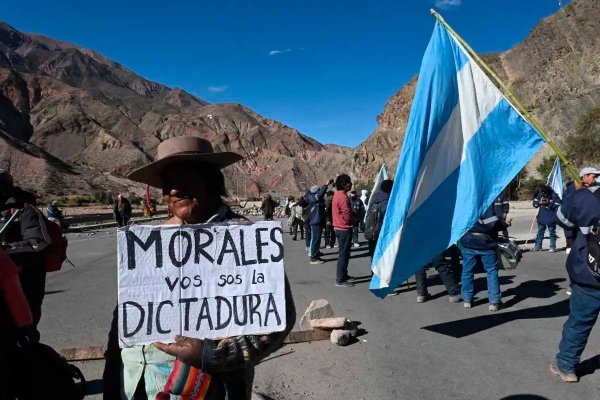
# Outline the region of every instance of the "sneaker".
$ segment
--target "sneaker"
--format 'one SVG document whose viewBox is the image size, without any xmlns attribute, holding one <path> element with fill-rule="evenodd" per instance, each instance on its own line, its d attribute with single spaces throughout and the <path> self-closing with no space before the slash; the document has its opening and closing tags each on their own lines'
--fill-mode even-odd
<svg viewBox="0 0 600 400">
<path fill-rule="evenodd" d="M 360 247 L 360 244 L 359 243 L 355 243 L 354 242 L 353 247 L 357 248 L 355 247 Z"/>
<path fill-rule="evenodd" d="M 551 248 L 550 250 L 549 248 L 549 253 L 556 253 L 557 250 L 555 248 Z"/>
<path fill-rule="evenodd" d="M 464 308 L 470 309 L 471 307 L 472 309 L 472 303 L 467 301 L 466 300 L 463 304 Z"/>
<path fill-rule="evenodd" d="M 314 259 L 316 260 L 312 260 L 311 259 L 310 264 L 314 265 L 323 264 L 325 261 L 321 259 Z"/>
<path fill-rule="evenodd" d="M 333 248 L 331 247 L 333 246 L 328 245 L 324 248 L 329 249 Z"/>
<path fill-rule="evenodd" d="M 570 383 L 577 382 L 578 382 L 578 378 L 575 373 L 573 370 L 573 372 L 569 372 L 561 370 L 558 366 L 556 361 L 552 361 L 550 365 L 550 371 L 560 377 L 562 381 Z"/>
<path fill-rule="evenodd" d="M 570 287 L 566 290 L 566 294 L 569 296 L 571 296 L 572 292 Z"/>
<path fill-rule="evenodd" d="M 426 302 L 429 298 L 429 295 L 427 294 L 425 295 L 418 295 L 416 299 L 417 303 L 422 303 Z"/>
<path fill-rule="evenodd" d="M 531 252 L 537 252 L 542 250 L 541 247 L 536 247 L 538 246 L 534 247 L 531 249 Z"/>
<path fill-rule="evenodd" d="M 338 287 L 352 287 L 355 285 L 349 282 L 345 281 L 343 282 L 336 282 L 335 286 Z"/>
<path fill-rule="evenodd" d="M 494 312 L 499 311 L 501 307 L 501 304 L 499 303 L 490 303 L 488 309 L 490 310 L 488 311 Z"/>
<path fill-rule="evenodd" d="M 297 237 L 293 237 L 292 240 L 295 241 L 297 240 Z"/>
<path fill-rule="evenodd" d="M 339 246 L 337 243 L 333 246 L 336 248 L 340 247 Z"/>
<path fill-rule="evenodd" d="M 449 302 L 452 303 L 456 303 L 460 302 L 460 295 L 450 295 L 449 298 Z"/>
<path fill-rule="evenodd" d="M 567 255 L 570 254 L 571 250 L 571 248 L 566 248 L 565 252 Z"/>
</svg>

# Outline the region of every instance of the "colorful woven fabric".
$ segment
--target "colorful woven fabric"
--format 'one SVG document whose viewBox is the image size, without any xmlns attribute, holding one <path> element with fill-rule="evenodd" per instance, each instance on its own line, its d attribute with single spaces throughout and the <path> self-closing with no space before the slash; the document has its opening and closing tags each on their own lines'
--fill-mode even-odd
<svg viewBox="0 0 600 400">
<path fill-rule="evenodd" d="M 156 400 L 169 400 L 171 394 L 181 396 L 181 400 L 208 400 L 207 396 L 208 390 L 211 380 L 211 375 L 203 372 L 199 369 L 176 360 L 174 366 L 163 391 L 156 396 Z"/>
</svg>

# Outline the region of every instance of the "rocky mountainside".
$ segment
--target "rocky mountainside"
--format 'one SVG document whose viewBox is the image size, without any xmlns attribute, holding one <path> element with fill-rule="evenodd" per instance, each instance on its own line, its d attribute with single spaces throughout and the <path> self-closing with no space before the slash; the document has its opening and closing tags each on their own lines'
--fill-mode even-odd
<svg viewBox="0 0 600 400">
<path fill-rule="evenodd" d="M 566 137 L 573 134 L 579 117 L 594 108 L 600 107 L 600 2 L 596 0 L 573 0 L 570 4 L 538 24 L 525 41 L 505 53 L 489 55 L 484 58 L 534 116 L 557 142 L 560 146 Z M 379 125 L 369 138 L 355 149 L 350 160 L 351 169 L 356 177 L 364 181 L 371 181 L 384 161 L 388 166 L 388 170 L 393 174 L 396 168 L 417 81 L 416 77 L 389 99 L 384 111 L 377 119 Z M 538 164 L 544 156 L 551 154 L 546 145 L 529 164 L 530 169 Z"/>
<path fill-rule="evenodd" d="M 240 104 L 210 104 L 178 88 L 172 88 L 144 79 L 126 68 L 93 51 L 38 35 L 21 33 L 7 24 L 0 23 L 0 167 L 9 168 L 20 185 L 38 192 L 58 194 L 87 193 L 97 190 L 139 191 L 143 188 L 123 178 L 129 171 L 153 159 L 158 143 L 178 135 L 195 135 L 209 139 L 216 149 L 236 151 L 245 156 L 244 161 L 225 170 L 231 192 L 251 195 L 270 190 L 280 193 L 293 193 L 337 174 L 352 149 L 334 145 L 324 145 L 279 122 L 265 118 Z"/>
</svg>

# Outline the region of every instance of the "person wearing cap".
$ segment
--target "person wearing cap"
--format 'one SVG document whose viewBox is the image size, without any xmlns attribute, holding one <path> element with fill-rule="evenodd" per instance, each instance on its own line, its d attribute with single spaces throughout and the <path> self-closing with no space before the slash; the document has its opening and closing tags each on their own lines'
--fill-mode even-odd
<svg viewBox="0 0 600 400">
<path fill-rule="evenodd" d="M 590 167 L 581 170 L 582 183 L 573 182 L 574 191 L 564 198 L 556 213 L 555 222 L 565 228 L 576 232 L 572 244 L 572 249 L 566 260 L 566 267 L 571 283 L 571 293 L 568 319 L 563 326 L 562 335 L 557 355 L 550 365 L 550 371 L 558 376 L 565 382 L 578 382 L 577 370 L 590 334 L 598 318 L 600 311 L 600 277 L 595 275 L 588 262 L 595 262 L 591 250 L 591 235 L 597 237 L 600 233 L 600 187 L 593 184 L 599 171 Z"/>
<path fill-rule="evenodd" d="M 45 295 L 46 270 L 45 265 L 45 253 L 51 241 L 41 213 L 36 207 L 36 200 L 34 195 L 15 186 L 11 174 L 5 170 L 0 170 L 0 232 L 0 246 L 19 268 L 19 278 L 33 316 L 33 326 L 36 327 L 41 317 L 43 300 Z"/>
<path fill-rule="evenodd" d="M 579 176 L 581 177 L 583 187 L 590 187 L 597 186 L 598 184 L 597 180 L 600 175 L 600 170 L 594 167 L 583 167 L 579 172 Z M 576 231 L 568 228 L 563 228 L 564 232 L 566 241 L 566 253 L 567 255 L 571 252 L 572 243 L 576 235 Z M 572 180 L 566 184 L 566 188 L 563 197 L 565 199 L 574 194 L 576 189 L 575 182 Z"/>
<path fill-rule="evenodd" d="M 295 323 L 295 309 L 288 281 L 286 277 L 286 316 L 287 326 L 285 331 L 262 335 L 247 335 L 224 338 L 219 340 L 199 339 L 178 336 L 173 343 L 125 348 L 119 353 L 115 319 L 111 329 L 104 377 L 105 387 L 104 399 L 118 399 L 123 392 L 126 399 L 133 399 L 139 383 L 144 382 L 146 393 L 149 399 L 155 399 L 160 389 L 164 387 L 170 374 L 172 379 L 185 379 L 189 377 L 179 375 L 188 368 L 172 368 L 178 363 L 186 364 L 212 375 L 205 398 L 216 399 L 250 399 L 255 365 L 258 361 L 281 346 L 284 339 Z M 162 189 L 164 201 L 173 215 L 164 224 L 174 225 L 228 222 L 250 223 L 244 217 L 233 212 L 223 201 L 222 197 L 227 195 L 222 169 L 242 159 L 241 155 L 231 152 L 214 152 L 209 141 L 195 137 L 177 137 L 166 140 L 159 145 L 155 161 L 130 173 L 128 179 Z M 121 371 L 124 379 L 120 383 Z"/>
<path fill-rule="evenodd" d="M 329 185 L 333 184 L 333 179 L 330 179 L 329 181 L 320 187 L 316 185 L 311 186 L 308 192 L 304 197 L 300 199 L 299 204 L 304 207 L 308 207 L 310 214 L 309 218 L 310 230 L 310 244 L 309 248 L 310 264 L 321 264 L 325 261 L 321 259 L 319 250 L 322 233 L 325 222 L 325 206 L 324 197 Z"/>
</svg>

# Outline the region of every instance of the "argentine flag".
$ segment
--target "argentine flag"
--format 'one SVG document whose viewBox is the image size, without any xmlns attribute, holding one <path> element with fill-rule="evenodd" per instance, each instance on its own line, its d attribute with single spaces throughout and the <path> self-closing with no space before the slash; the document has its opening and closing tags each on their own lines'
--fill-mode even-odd
<svg viewBox="0 0 600 400">
<path fill-rule="evenodd" d="M 559 197 L 562 201 L 563 195 L 563 185 L 561 169 L 559 158 L 557 156 L 552 170 L 548 177 L 547 183 L 550 187 Z"/>
<path fill-rule="evenodd" d="M 461 238 L 543 144 L 542 137 L 505 98 L 457 40 L 442 24 L 437 22 L 422 62 L 420 73 L 393 187 L 371 267 L 374 274 L 369 289 L 382 299 L 408 278 Z"/>
</svg>

